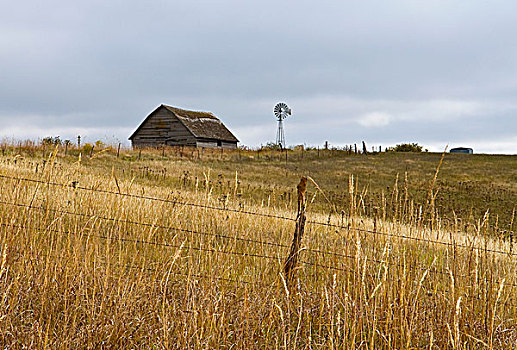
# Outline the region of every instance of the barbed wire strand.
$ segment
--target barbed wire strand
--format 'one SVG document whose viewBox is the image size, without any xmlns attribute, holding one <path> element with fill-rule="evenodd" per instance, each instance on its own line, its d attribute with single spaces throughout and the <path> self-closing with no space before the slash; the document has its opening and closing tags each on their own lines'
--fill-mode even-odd
<svg viewBox="0 0 517 350">
<path fill-rule="evenodd" d="M 53 228 L 41 228 L 21 225 L 0 223 L 1 226 L 21 228 L 22 229 L 31 229 L 43 232 L 52 232 L 60 234 L 74 235 L 78 235 L 91 238 L 96 238 L 113 241 L 117 241 L 149 245 L 173 248 L 181 248 L 187 250 L 192 250 L 210 252 L 234 255 L 254 257 L 276 260 L 279 260 L 283 258 L 267 255 L 256 254 L 254 253 L 238 252 L 227 250 L 220 250 L 209 248 L 190 246 L 184 246 L 175 244 L 160 242 L 155 242 L 130 238 L 114 237 L 103 235 L 99 235 L 79 233 L 73 231 L 52 229 Z"/>
<path fill-rule="evenodd" d="M 111 236 L 80 233 L 74 231 L 53 229 L 49 227 L 44 228 L 40 227 L 29 226 L 5 223 L 1 223 L 0 226 L 17 228 L 22 229 L 30 229 L 42 232 L 52 232 L 60 234 L 73 235 L 77 235 L 83 237 L 96 238 L 114 241 L 126 242 L 164 247 L 173 248 L 181 248 L 187 250 L 192 250 L 249 257 L 254 257 L 275 260 L 280 262 L 284 258 L 267 255 L 251 253 L 237 252 L 229 250 L 219 250 L 211 248 L 178 245 L 164 242 L 155 242 L 137 239 Z M 353 273 L 355 272 L 347 268 L 340 267 L 311 262 L 304 260 L 300 263 L 311 266 L 338 271 Z M 408 270 L 417 271 L 427 271 L 432 274 L 449 275 L 447 271 L 434 270 L 420 266 L 410 266 Z M 389 263 L 388 261 L 369 258 L 365 261 L 385 264 L 390 266 L 403 267 L 400 263 Z M 347 255 L 342 255 L 342 256 L 351 260 L 357 259 L 357 256 Z M 466 275 L 457 275 L 455 276 L 464 278 L 469 277 Z M 516 288 L 517 284 L 507 284 Z M 370 277 L 374 277 L 372 274 Z"/>
<path fill-rule="evenodd" d="M 469 250 L 476 250 L 480 252 L 485 252 L 504 255 L 509 256 L 517 256 L 517 253 L 507 252 L 500 250 L 479 247 L 469 246 L 463 244 L 457 243 L 452 243 L 410 236 L 401 234 L 396 234 L 373 230 L 364 229 L 360 228 L 350 228 L 345 226 L 327 223 L 318 222 L 312 221 L 307 221 L 307 223 L 344 229 L 350 231 L 355 231 L 388 237 L 415 241 L 421 243 L 433 244 L 445 246 L 455 248 L 463 248 Z"/>
<path fill-rule="evenodd" d="M 102 189 L 90 188 L 77 185 L 74 181 L 70 184 L 66 184 L 54 182 L 25 178 L 21 178 L 0 174 L 0 178 L 29 182 L 38 183 L 48 185 L 82 190 L 115 195 L 125 197 L 135 198 L 161 202 L 195 207 L 214 210 L 259 216 L 291 221 L 296 221 L 296 219 L 288 217 L 270 214 L 260 213 L 237 209 L 226 208 L 208 205 L 199 204 L 176 200 L 147 196 L 133 194 L 106 190 Z"/>
<path fill-rule="evenodd" d="M 451 243 L 421 238 L 400 234 L 389 233 L 375 230 L 371 230 L 359 228 L 351 228 L 346 226 L 307 220 L 307 223 L 342 229 L 349 231 L 354 231 L 394 238 L 398 238 L 422 243 L 439 245 L 454 248 L 461 248 L 469 250 L 475 250 L 481 252 L 485 252 L 504 255 L 507 256 L 517 256 L 517 253 L 479 247 L 469 246 L 457 243 Z M 262 242 L 250 239 L 245 239 L 237 237 L 224 237 L 224 235 L 219 235 L 220 238 L 226 238 L 245 241 L 252 243 L 262 244 L 287 248 L 287 245 L 270 242 Z M 34 181 L 40 183 L 47 184 L 47 182 L 22 178 L 9 177 L 0 174 L 0 178 L 6 178 L 23 181 Z M 142 225 L 162 228 L 163 229 L 169 229 L 168 227 L 152 224 L 134 222 L 130 221 L 126 221 L 126 222 L 138 225 Z M 341 253 L 320 251 L 312 249 L 315 253 L 339 255 Z M 104 190 L 82 188 L 83 190 L 94 191 L 92 192 L 101 191 L 105 193 Z M 188 232 L 201 234 L 216 235 L 212 233 L 205 233 L 188 231 Z M 103 219 L 116 221 L 117 219 L 96 216 Z M 73 212 L 66 212 L 64 213 L 75 215 L 81 215 Z M 128 195 L 115 192 L 107 192 L 119 195 Z M 9 204 L 14 204 L 12 203 L 0 201 L 0 203 Z M 195 204 L 196 206 L 204 208 L 206 206 Z M 62 186 L 69 186 L 64 184 L 56 184 Z M 168 200 L 162 199 L 165 201 L 174 202 L 172 200 Z M 220 210 L 229 210 L 222 208 L 218 208 Z M 182 230 L 180 229 L 170 228 L 173 230 Z M 252 212 L 240 212 L 247 214 Z M 145 199 L 153 198 L 155 197 L 148 197 Z M 140 197 L 136 195 L 129 195 L 132 196 Z M 262 215 L 270 215 L 268 214 L 259 214 Z M 275 217 L 279 219 L 283 217 Z M 218 207 L 208 207 L 211 208 L 216 208 Z"/>
<path fill-rule="evenodd" d="M 21 178 L 0 174 L 0 178 L 37 183 L 63 187 L 73 188 L 88 191 L 110 194 L 129 197 L 163 202 L 216 210 L 252 215 L 264 216 L 267 217 L 292 221 L 296 221 L 296 219 L 270 214 L 259 213 L 234 209 L 224 208 L 180 201 L 147 196 L 143 196 L 106 190 L 78 186 L 73 184 L 67 184 L 38 180 L 27 178 Z M 481 248 L 479 247 L 473 247 L 461 244 L 444 242 L 409 236 L 401 234 L 396 234 L 379 231 L 360 228 L 351 228 L 346 226 L 310 220 L 306 223 L 342 229 L 350 231 L 354 230 L 358 232 L 369 233 L 388 237 L 397 238 L 430 244 L 434 244 L 439 245 L 456 248 L 461 248 L 510 256 L 517 256 L 517 253 L 507 252 L 499 250 Z"/>
<path fill-rule="evenodd" d="M 150 227 L 162 229 L 169 231 L 176 231 L 216 237 L 231 240 L 235 240 L 244 242 L 283 248 L 289 248 L 289 246 L 285 244 L 271 242 L 239 237 L 220 234 L 180 228 L 176 227 L 160 225 L 152 223 L 146 223 L 124 219 L 125 220 L 94 214 L 90 214 L 80 213 L 57 209 L 17 203 L 8 202 L 0 200 L 0 204 L 15 206 L 31 209 L 42 210 L 48 210 L 57 213 L 91 218 L 93 217 L 109 221 L 133 224 L 134 225 Z M 350 259 L 354 259 L 355 257 L 344 254 L 331 251 L 326 251 L 310 248 L 304 248 L 305 251 L 323 255 L 328 255 Z M 380 263 L 380 261 L 375 261 L 373 258 L 368 261 Z"/>
<path fill-rule="evenodd" d="M 288 245 L 278 243 L 256 240 L 252 239 L 207 232 L 192 230 L 169 226 L 155 224 L 153 223 L 147 223 L 125 219 L 120 219 L 94 214 L 90 214 L 80 213 L 59 209 L 50 208 L 18 203 L 14 203 L 0 200 L 0 204 L 1 204 L 39 210 L 48 210 L 57 213 L 91 218 L 93 217 L 108 221 L 124 223 L 140 226 L 152 227 L 170 231 L 178 231 L 202 235 L 212 236 L 225 239 L 241 241 L 243 242 L 284 248 L 288 248 Z"/>
</svg>

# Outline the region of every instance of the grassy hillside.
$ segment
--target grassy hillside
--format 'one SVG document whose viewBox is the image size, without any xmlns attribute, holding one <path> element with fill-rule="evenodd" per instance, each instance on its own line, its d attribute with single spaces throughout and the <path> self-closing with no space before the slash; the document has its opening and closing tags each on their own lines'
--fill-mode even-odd
<svg viewBox="0 0 517 350">
<path fill-rule="evenodd" d="M 222 154 L 218 151 L 166 150 L 123 151 L 117 158 L 116 150 L 93 151 L 69 149 L 56 154 L 54 148 L 24 147 L 3 147 L 0 162 L 0 340 L 1 347 L 58 348 L 231 348 L 506 348 L 517 341 L 517 274 L 512 232 L 516 190 L 516 157 L 446 155 L 432 192 L 435 203 L 425 203 L 441 154 L 384 154 L 357 156 L 334 152 L 296 152 L 286 153 L 243 151 Z M 282 271 L 295 229 L 297 201 L 296 187 L 302 175 L 309 175 L 319 187 L 308 181 L 307 223 L 294 284 L 289 289 Z M 452 222 L 443 219 L 455 215 L 465 217 Z"/>
<path fill-rule="evenodd" d="M 270 201 L 279 206 L 292 205 L 293 184 L 303 175 L 310 175 L 324 191 L 337 211 L 347 211 L 350 205 L 348 193 L 350 175 L 354 178 L 364 196 L 364 209 L 369 216 L 374 215 L 374 209 L 385 210 L 388 217 L 394 213 L 394 197 L 406 195 L 409 201 L 413 200 L 416 205 L 425 205 L 441 154 L 392 152 L 363 155 L 351 155 L 343 151 L 320 150 L 304 151 L 290 151 L 286 153 L 265 150 L 259 151 L 229 151 L 165 149 L 165 150 L 124 151 L 116 158 L 116 150 L 94 151 L 90 159 L 90 150 L 83 150 L 82 163 L 93 171 L 108 172 L 113 166 L 119 177 L 130 179 L 135 176 L 135 181 L 157 183 L 192 189 L 205 185 L 207 178 L 214 185 L 215 194 L 224 195 L 235 191 L 235 178 L 237 173 L 238 188 L 236 192 L 242 194 L 247 203 L 260 203 Z M 508 230 L 517 201 L 517 156 L 446 154 L 434 187 L 435 203 L 439 216 L 445 219 L 457 217 L 475 222 L 489 210 L 491 223 L 501 230 Z M 25 150 L 33 162 L 39 162 L 53 150 L 48 146 L 45 153 L 39 148 Z M 79 150 L 68 150 L 66 158 L 62 149 L 59 159 L 65 163 L 77 162 Z M 1 151 L 8 158 L 25 152 L 21 149 L 10 149 L 4 146 Z M 327 199 L 318 198 L 315 203 L 320 211 L 329 211 Z"/>
<path fill-rule="evenodd" d="M 346 152 L 329 150 L 291 151 L 285 153 L 274 151 L 231 151 L 179 149 L 163 149 L 165 150 L 122 151 L 117 159 L 115 150 L 93 151 L 83 149 L 82 164 L 94 173 L 106 174 L 113 169 L 119 178 L 132 179 L 138 183 L 168 186 L 196 191 L 210 186 L 214 195 L 223 202 L 230 197 L 239 201 L 241 205 L 264 204 L 281 208 L 292 208 L 296 183 L 301 175 L 308 175 L 314 179 L 328 197 L 318 196 L 311 209 L 325 213 L 334 212 L 348 214 L 350 206 L 349 185 L 350 177 L 354 176 L 354 183 L 362 196 L 361 213 L 370 217 L 378 215 L 388 219 L 399 214 L 400 201 L 413 202 L 414 207 L 425 206 L 429 199 L 429 190 L 442 154 L 394 152 L 364 155 L 350 155 Z M 434 208 L 443 225 L 451 224 L 455 219 L 465 225 L 475 225 L 488 212 L 488 222 L 494 235 L 507 235 L 509 231 L 516 231 L 513 225 L 517 203 L 517 156 L 446 154 L 433 188 Z M 22 150 L 3 147 L 6 158 L 27 154 L 33 163 L 40 162 L 53 150 L 49 146 L 45 152 L 40 148 Z M 65 164 L 78 161 L 79 150 L 68 150 L 66 157 L 62 149 L 58 159 Z"/>
</svg>

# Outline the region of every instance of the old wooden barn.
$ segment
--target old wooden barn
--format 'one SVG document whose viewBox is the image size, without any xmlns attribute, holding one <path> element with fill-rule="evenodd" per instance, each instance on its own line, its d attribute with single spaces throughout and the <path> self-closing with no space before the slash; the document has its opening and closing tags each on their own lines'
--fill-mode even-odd
<svg viewBox="0 0 517 350">
<path fill-rule="evenodd" d="M 237 148 L 238 140 L 213 113 L 187 110 L 162 104 L 149 114 L 135 131 L 129 138 L 134 148 L 141 147 L 182 146 L 216 148 L 228 148 L 233 149 Z"/>
</svg>

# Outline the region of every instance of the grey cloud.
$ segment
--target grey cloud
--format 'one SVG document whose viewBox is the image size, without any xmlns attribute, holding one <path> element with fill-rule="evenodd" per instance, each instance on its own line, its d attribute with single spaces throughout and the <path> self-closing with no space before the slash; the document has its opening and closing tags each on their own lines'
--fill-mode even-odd
<svg viewBox="0 0 517 350">
<path fill-rule="evenodd" d="M 514 97 L 517 92 L 517 45 L 514 39 L 517 3 L 510 1 L 429 2 L 415 1 L 382 2 L 288 1 L 279 2 L 205 1 L 143 3 L 132 1 L 88 1 L 68 2 L 52 0 L 43 3 L 34 1 L 0 4 L 0 120 L 18 137 L 25 137 L 19 126 L 29 122 L 43 134 L 62 128 L 72 134 L 76 128 L 89 128 L 93 134 L 105 128 L 124 140 L 126 130 L 131 130 L 158 104 L 167 103 L 187 108 L 210 110 L 222 117 L 226 124 L 242 133 L 239 137 L 246 145 L 265 143 L 266 130 L 275 130 L 271 109 L 278 100 L 286 100 L 296 113 L 286 124 L 287 142 L 318 143 L 330 137 L 337 144 L 361 137 L 395 143 L 410 133 L 412 139 L 430 142 L 462 137 L 511 138 L 516 129 Z M 358 120 L 374 113 L 390 117 L 376 128 Z"/>
</svg>

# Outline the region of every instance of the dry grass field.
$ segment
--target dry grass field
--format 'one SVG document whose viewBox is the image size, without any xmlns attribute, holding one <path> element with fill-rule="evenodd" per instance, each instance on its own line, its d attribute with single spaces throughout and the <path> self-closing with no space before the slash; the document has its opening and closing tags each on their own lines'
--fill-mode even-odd
<svg viewBox="0 0 517 350">
<path fill-rule="evenodd" d="M 438 172 L 441 154 L 404 154 L 386 153 L 362 156 L 331 151 L 289 152 L 247 151 L 146 150 L 136 151 L 109 149 L 90 151 L 39 147 L 28 144 L 15 147 L 3 144 L 0 156 L 0 344 L 1 348 L 184 348 L 381 349 L 490 349 L 517 348 L 517 253 L 514 249 L 515 211 L 517 192 L 517 156 L 445 156 Z M 296 187 L 302 176 L 309 176 L 305 230 L 292 285 L 282 273 L 296 226 L 297 202 Z"/>
</svg>

